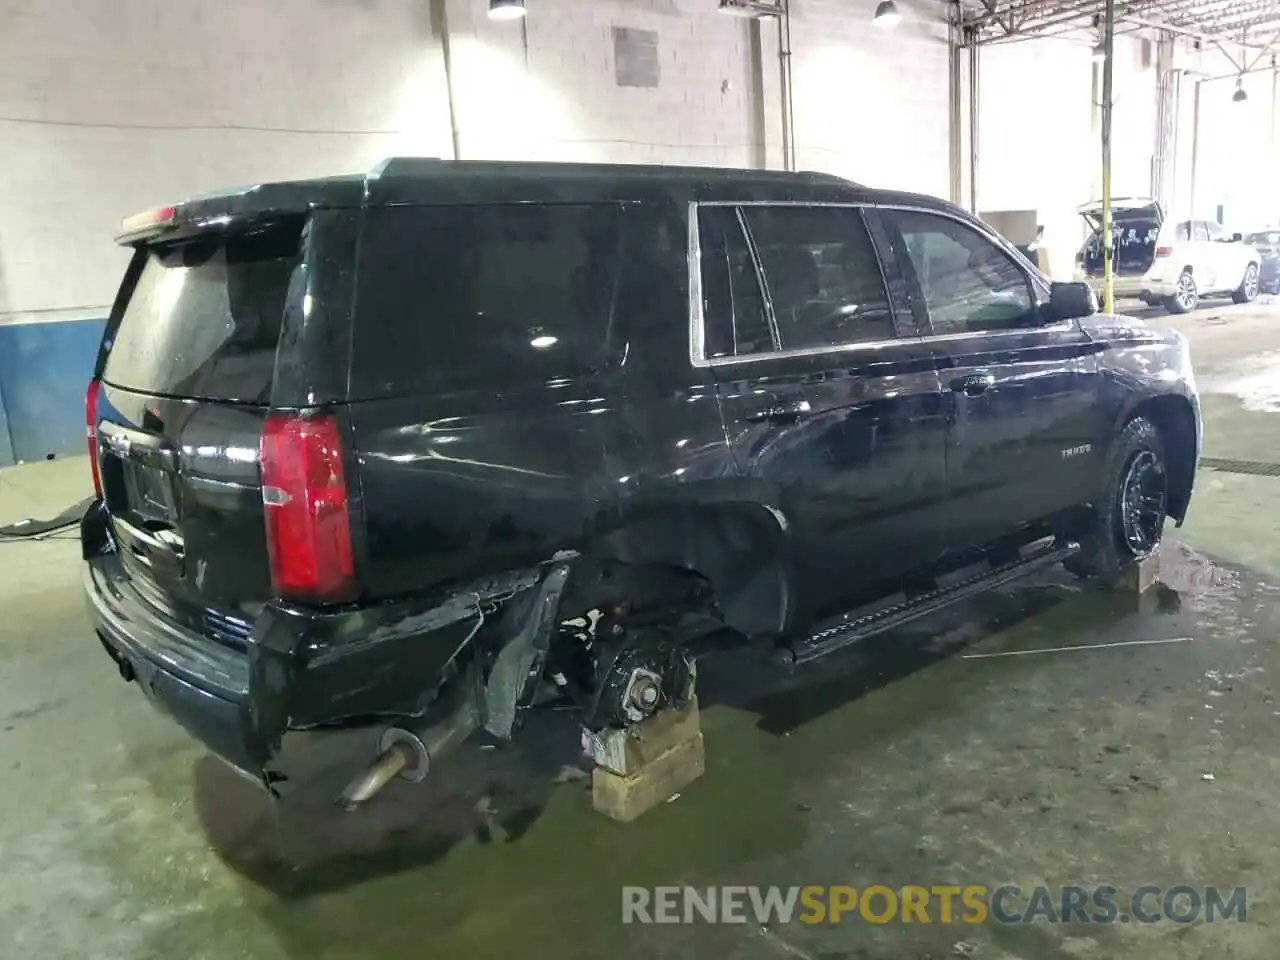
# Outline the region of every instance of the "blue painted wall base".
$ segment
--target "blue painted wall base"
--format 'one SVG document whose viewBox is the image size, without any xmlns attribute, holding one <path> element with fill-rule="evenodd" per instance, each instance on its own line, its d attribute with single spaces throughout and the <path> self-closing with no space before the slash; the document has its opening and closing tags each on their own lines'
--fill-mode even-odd
<svg viewBox="0 0 1280 960">
<path fill-rule="evenodd" d="M 0 382 L 0 468 L 12 465 L 14 461 L 3 394 L 3 384 Z"/>
<path fill-rule="evenodd" d="M 0 467 L 17 462 L 81 454 L 85 451 L 84 394 L 93 370 L 106 319 L 96 318 L 76 321 L 0 325 Z"/>
</svg>

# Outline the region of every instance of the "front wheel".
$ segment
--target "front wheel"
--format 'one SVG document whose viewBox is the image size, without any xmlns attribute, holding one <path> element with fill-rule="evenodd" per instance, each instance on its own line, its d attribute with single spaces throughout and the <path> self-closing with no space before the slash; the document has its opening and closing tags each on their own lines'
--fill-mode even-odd
<svg viewBox="0 0 1280 960">
<path fill-rule="evenodd" d="M 1198 305 L 1199 296 L 1198 289 L 1193 274 L 1187 269 L 1180 275 L 1175 293 L 1165 301 L 1167 311 L 1174 314 L 1185 314 L 1194 310 Z"/>
<path fill-rule="evenodd" d="M 1232 300 L 1239 305 L 1253 302 L 1257 298 L 1259 291 L 1259 265 L 1250 263 L 1246 269 L 1245 274 L 1240 285 L 1232 294 Z"/>
<path fill-rule="evenodd" d="M 1081 552 L 1064 563 L 1067 569 L 1081 577 L 1115 579 L 1128 566 L 1153 554 L 1159 546 L 1167 513 L 1168 481 L 1163 440 L 1158 429 L 1144 417 L 1136 417 L 1125 426 L 1113 446 L 1107 465 L 1104 493 L 1092 512 L 1089 525 L 1081 539 Z"/>
</svg>

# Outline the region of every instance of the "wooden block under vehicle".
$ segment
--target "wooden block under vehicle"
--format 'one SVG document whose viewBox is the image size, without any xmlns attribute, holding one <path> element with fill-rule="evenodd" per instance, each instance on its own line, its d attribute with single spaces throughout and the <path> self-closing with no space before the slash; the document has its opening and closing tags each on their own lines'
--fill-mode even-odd
<svg viewBox="0 0 1280 960">
<path fill-rule="evenodd" d="M 705 773 L 705 756 L 703 735 L 699 733 L 677 744 L 651 760 L 644 768 L 629 776 L 623 776 L 601 767 L 596 767 L 593 772 L 593 806 L 595 810 L 619 822 L 631 822 L 652 808 L 670 799 Z"/>
<path fill-rule="evenodd" d="M 595 764 L 619 775 L 628 776 L 638 772 L 673 747 L 701 733 L 698 705 L 695 697 L 679 710 L 662 710 L 642 722 L 624 729 L 606 731 L 599 734 L 584 733 L 584 748 Z"/>
<path fill-rule="evenodd" d="M 1159 579 L 1159 561 L 1158 553 L 1152 555 L 1129 566 L 1121 575 L 1115 583 L 1116 589 L 1128 592 L 1142 594 L 1149 590 Z"/>
</svg>

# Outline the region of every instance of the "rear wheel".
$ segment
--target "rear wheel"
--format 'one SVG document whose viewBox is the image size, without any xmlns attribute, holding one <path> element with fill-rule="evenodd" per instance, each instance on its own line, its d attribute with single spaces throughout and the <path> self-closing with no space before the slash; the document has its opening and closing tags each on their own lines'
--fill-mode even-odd
<svg viewBox="0 0 1280 960">
<path fill-rule="evenodd" d="M 1199 296 L 1198 289 L 1193 275 L 1190 270 L 1184 270 L 1179 279 L 1175 293 L 1164 302 L 1169 313 L 1178 314 L 1183 314 L 1191 312 L 1198 306 Z"/>
<path fill-rule="evenodd" d="M 1168 503 L 1168 478 L 1163 440 L 1158 429 L 1144 417 L 1136 417 L 1126 425 L 1115 442 L 1108 461 L 1104 494 L 1093 509 L 1089 525 L 1081 539 L 1081 552 L 1064 563 L 1067 569 L 1081 577 L 1114 578 L 1130 565 L 1154 553 L 1161 542 Z"/>
<path fill-rule="evenodd" d="M 1257 298 L 1259 291 L 1259 265 L 1250 263 L 1246 270 L 1240 286 L 1232 293 L 1232 298 L 1235 303 L 1242 304 L 1253 302 Z"/>
</svg>

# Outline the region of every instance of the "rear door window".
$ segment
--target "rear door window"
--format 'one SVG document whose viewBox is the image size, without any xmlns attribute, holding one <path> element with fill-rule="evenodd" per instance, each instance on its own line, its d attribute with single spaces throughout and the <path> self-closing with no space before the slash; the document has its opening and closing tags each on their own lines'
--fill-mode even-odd
<svg viewBox="0 0 1280 960">
<path fill-rule="evenodd" d="M 362 232 L 353 353 L 352 390 L 353 399 L 535 383 L 599 372 L 617 360 L 622 331 L 615 329 L 620 257 L 622 207 L 618 204 L 496 204 L 419 207 L 388 207 L 367 211 Z"/>
<path fill-rule="evenodd" d="M 888 294 L 875 250 L 859 209 L 836 206 L 744 206 L 743 215 L 758 254 L 768 294 L 774 313 L 783 350 L 838 346 L 894 339 L 895 329 Z"/>
<path fill-rule="evenodd" d="M 276 356 L 291 279 L 300 257 L 300 224 L 239 235 L 200 238 L 180 244 L 147 248 L 143 268 L 108 344 L 103 379 L 116 386 L 149 394 L 266 404 L 270 398 Z"/>
<path fill-rule="evenodd" d="M 743 356 L 776 351 L 778 346 L 766 309 L 757 269 L 735 207 L 708 206 L 700 209 L 698 215 L 701 272 L 707 357 Z"/>
</svg>

